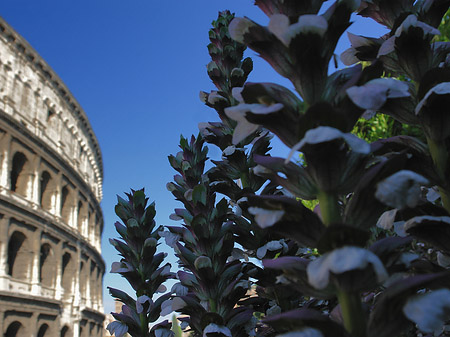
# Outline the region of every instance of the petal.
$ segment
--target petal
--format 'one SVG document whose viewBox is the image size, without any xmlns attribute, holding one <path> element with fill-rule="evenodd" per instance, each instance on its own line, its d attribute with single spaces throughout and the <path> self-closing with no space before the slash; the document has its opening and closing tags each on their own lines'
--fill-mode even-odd
<svg viewBox="0 0 450 337">
<path fill-rule="evenodd" d="M 117 337 L 121 337 L 125 335 L 126 334 L 128 330 L 128 326 L 125 324 L 121 322 L 117 321 L 112 321 L 114 322 L 109 323 L 106 329 L 108 330 L 111 335 L 113 335 L 113 334 Z"/>
<path fill-rule="evenodd" d="M 203 337 L 208 337 L 209 334 L 216 336 L 221 334 L 226 336 L 228 337 L 232 337 L 231 331 L 225 326 L 220 326 L 214 323 L 210 323 L 203 331 Z"/>
<path fill-rule="evenodd" d="M 349 66 L 359 62 L 359 60 L 356 56 L 356 50 L 353 48 L 349 48 L 342 53 L 341 52 L 340 58 L 344 65 Z"/>
<path fill-rule="evenodd" d="M 244 44 L 244 35 L 248 32 L 250 27 L 255 26 L 255 24 L 250 20 L 246 18 L 242 18 L 236 17 L 230 23 L 228 28 L 229 32 L 229 33 L 232 39 L 240 43 Z"/>
<path fill-rule="evenodd" d="M 347 246 L 332 251 L 323 255 L 319 258 L 313 261 L 308 265 L 307 270 L 308 280 L 311 285 L 318 289 L 323 289 L 327 287 L 329 282 L 330 273 L 337 274 L 341 274 L 349 271 L 365 269 L 369 264 L 372 265 L 374 271 L 377 277 L 378 282 L 382 282 L 387 279 L 388 275 L 386 270 L 379 258 L 373 253 L 368 250 L 362 248 Z"/>
<path fill-rule="evenodd" d="M 288 40 L 286 36 L 289 29 L 289 25 L 290 25 L 289 19 L 286 15 L 282 14 L 274 14 L 270 17 L 270 21 L 268 25 L 268 30 L 273 34 L 282 42 L 287 46 L 288 46 L 290 41 Z"/>
<path fill-rule="evenodd" d="M 415 110 L 416 115 L 419 115 L 422 111 L 422 109 L 427 103 L 428 98 L 433 94 L 438 95 L 446 95 L 450 94 L 450 82 L 443 82 L 438 84 L 429 90 L 417 106 Z"/>
<path fill-rule="evenodd" d="M 305 144 L 319 144 L 324 142 L 328 142 L 337 139 L 343 139 L 351 149 L 352 151 L 363 154 L 367 154 L 370 153 L 370 145 L 365 141 L 352 134 L 344 133 L 337 129 L 331 127 L 325 126 L 321 126 L 314 129 L 311 129 L 306 132 L 304 138 L 291 149 L 291 151 L 286 160 L 287 164 L 295 152 L 301 150 Z"/>
<path fill-rule="evenodd" d="M 378 51 L 377 58 L 378 58 L 384 55 L 388 55 L 389 54 L 395 50 L 395 42 L 396 36 L 392 36 L 384 42 L 383 43 Z"/>
<path fill-rule="evenodd" d="M 272 226 L 282 218 L 284 214 L 284 210 L 270 210 L 257 207 L 249 207 L 248 209 L 249 213 L 253 214 L 257 223 L 261 228 L 265 228 L 270 227 Z"/>
<path fill-rule="evenodd" d="M 268 114 L 279 111 L 282 109 L 283 109 L 284 105 L 280 103 L 276 103 L 276 104 L 267 105 L 261 104 L 255 104 L 251 106 L 250 112 L 257 114 Z"/>
<path fill-rule="evenodd" d="M 245 120 L 245 121 L 238 122 L 238 124 L 235 129 L 233 133 L 232 144 L 237 144 L 244 140 L 247 137 L 259 129 L 259 125 L 253 124 Z"/>
<path fill-rule="evenodd" d="M 347 32 L 348 38 L 351 44 L 351 46 L 355 48 L 364 46 L 368 46 L 372 45 L 372 41 L 369 39 L 365 37 L 353 34 L 349 32 Z"/>
<path fill-rule="evenodd" d="M 403 308 L 403 312 L 407 318 L 417 324 L 418 328 L 422 331 L 428 333 L 432 333 L 441 329 L 445 321 L 447 321 L 450 317 L 450 289 L 441 289 L 422 294 L 416 295 L 408 299 Z"/>
<path fill-rule="evenodd" d="M 403 209 L 406 207 L 412 208 L 417 205 L 421 198 L 421 186 L 430 183 L 427 179 L 417 173 L 407 170 L 401 170 L 390 176 L 377 184 L 377 188 L 375 194 L 376 198 L 383 203 L 391 207 L 399 209 Z"/>
</svg>

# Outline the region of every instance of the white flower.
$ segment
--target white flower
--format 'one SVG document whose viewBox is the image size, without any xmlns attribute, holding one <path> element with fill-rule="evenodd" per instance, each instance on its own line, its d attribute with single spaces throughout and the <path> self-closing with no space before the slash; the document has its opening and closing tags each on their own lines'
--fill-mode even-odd
<svg viewBox="0 0 450 337">
<path fill-rule="evenodd" d="M 427 221 L 432 222 L 439 222 L 448 223 L 446 224 L 450 226 L 450 217 L 448 216 L 430 216 L 424 215 L 426 216 L 417 216 L 408 220 L 404 225 L 404 230 L 406 231 L 411 228 L 415 227 L 415 226 Z"/>
<path fill-rule="evenodd" d="M 375 194 L 375 196 L 378 200 L 387 205 L 399 209 L 403 209 L 406 207 L 412 208 L 416 206 L 420 200 L 421 196 L 421 186 L 429 183 L 427 179 L 417 173 L 407 170 L 401 170 L 390 176 L 377 184 L 377 188 Z"/>
<path fill-rule="evenodd" d="M 183 296 L 187 295 L 188 291 L 188 288 L 184 286 L 179 282 L 173 285 L 171 289 L 171 292 L 176 294 L 178 296 Z"/>
<path fill-rule="evenodd" d="M 388 278 L 388 274 L 380 259 L 375 254 L 368 250 L 358 247 L 346 246 L 332 251 L 325 254 L 310 263 L 307 267 L 307 274 L 309 283 L 317 289 L 323 289 L 328 286 L 329 282 L 330 273 L 336 274 L 340 274 L 357 269 L 364 269 L 371 264 L 376 275 L 378 282 L 382 282 Z"/>
<path fill-rule="evenodd" d="M 440 330 L 445 322 L 450 318 L 450 289 L 440 289 L 433 291 L 416 295 L 408 299 L 403 308 L 403 312 L 407 318 L 417 324 L 417 327 L 422 331 L 428 333 L 432 333 Z"/>
<path fill-rule="evenodd" d="M 425 34 L 440 35 L 440 31 L 437 29 L 423 22 L 419 21 L 415 15 L 411 14 L 404 20 L 396 30 L 395 35 L 386 40 L 379 49 L 377 57 L 389 54 L 395 50 L 395 44 L 396 38 L 400 36 L 402 32 L 406 32 L 410 27 L 418 27 L 422 29 Z"/>
<path fill-rule="evenodd" d="M 249 207 L 248 209 L 249 213 L 254 215 L 257 223 L 261 228 L 265 228 L 273 226 L 276 223 L 282 218 L 284 214 L 284 210 L 269 210 L 257 207 Z"/>
<path fill-rule="evenodd" d="M 257 253 L 256 254 L 259 259 L 263 259 L 267 252 L 268 251 L 276 251 L 282 249 L 284 253 L 285 252 L 289 249 L 288 248 L 284 240 L 282 239 L 280 240 L 275 240 L 271 241 L 257 249 Z"/>
<path fill-rule="evenodd" d="M 198 127 L 200 132 L 203 137 L 205 137 L 210 136 L 215 134 L 210 131 L 207 129 L 212 127 L 213 126 L 209 123 L 205 122 L 200 122 L 202 123 L 198 123 Z"/>
<path fill-rule="evenodd" d="M 370 153 L 370 145 L 365 141 L 352 134 L 348 133 L 344 133 L 337 129 L 331 127 L 325 126 L 321 126 L 314 129 L 311 129 L 306 132 L 304 138 L 298 143 L 293 147 L 286 160 L 286 163 L 288 163 L 290 159 L 296 151 L 301 150 L 302 147 L 307 144 L 317 144 L 330 141 L 337 139 L 343 139 L 351 149 L 352 151 L 363 154 L 367 154 Z"/>
<path fill-rule="evenodd" d="M 207 102 L 213 105 L 221 101 L 226 102 L 227 102 L 227 99 L 221 95 L 216 91 L 210 91 L 212 92 L 208 95 Z"/>
<path fill-rule="evenodd" d="M 210 323 L 203 331 L 203 337 L 208 337 L 208 333 L 209 334 L 215 335 L 222 334 L 228 337 L 232 337 L 231 331 L 225 326 L 220 326 L 214 323 Z"/>
<path fill-rule="evenodd" d="M 388 230 L 392 228 L 394 224 L 395 218 L 397 213 L 397 209 L 391 209 L 393 210 L 386 211 L 381 215 L 377 222 L 376 226 L 380 228 Z"/>
<path fill-rule="evenodd" d="M 401 81 L 389 78 L 380 78 L 369 81 L 362 86 L 354 86 L 346 90 L 347 94 L 354 104 L 361 108 L 365 109 L 376 110 L 382 107 L 386 103 L 387 99 L 393 98 L 410 97 L 409 88 L 407 84 Z"/>
<path fill-rule="evenodd" d="M 387 55 L 394 51 L 395 49 L 395 43 L 396 37 L 395 35 L 389 38 L 384 42 L 383 43 L 378 51 L 377 58 L 381 57 L 379 56 Z"/>
<path fill-rule="evenodd" d="M 173 299 L 169 299 L 165 301 L 161 304 L 161 311 L 160 316 L 164 316 L 181 309 L 186 306 L 186 304 L 180 297 L 176 297 Z"/>
<path fill-rule="evenodd" d="M 223 150 L 222 156 L 223 158 L 231 155 L 236 151 L 236 147 L 234 145 L 230 145 L 232 146 L 229 146 Z"/>
<path fill-rule="evenodd" d="M 271 16 L 270 21 L 268 27 L 269 31 L 273 33 L 284 45 L 288 47 L 292 39 L 297 35 L 303 33 L 309 33 L 307 32 L 315 33 L 321 36 L 327 31 L 328 25 L 326 19 L 318 15 L 308 14 L 300 16 L 297 23 L 290 25 L 289 19 L 286 15 L 282 14 L 275 14 Z"/>
<path fill-rule="evenodd" d="M 109 331 L 110 335 L 114 335 L 113 334 L 117 337 L 121 337 L 125 335 L 126 334 L 128 330 L 128 326 L 125 324 L 121 322 L 117 321 L 112 321 L 114 322 L 109 323 L 107 327 L 105 328 Z"/>
<path fill-rule="evenodd" d="M 256 26 L 252 21 L 246 18 L 242 18 L 236 17 L 230 22 L 228 29 L 230 35 L 232 39 L 240 43 L 244 44 L 244 35 L 248 32 L 251 27 Z"/>
<path fill-rule="evenodd" d="M 429 90 L 423 98 L 416 107 L 415 111 L 416 115 L 419 115 L 422 109 L 427 103 L 428 98 L 433 94 L 438 95 L 446 95 L 450 94 L 450 82 L 443 82 L 438 84 Z"/>
<path fill-rule="evenodd" d="M 168 246 L 172 248 L 174 248 L 179 240 L 180 239 L 180 235 L 172 233 L 173 232 L 167 231 L 159 231 L 158 233 L 160 236 L 165 238 L 165 241 Z"/>
<path fill-rule="evenodd" d="M 349 66 L 358 62 L 359 62 L 359 60 L 356 56 L 357 51 L 356 48 L 367 46 L 371 46 L 373 43 L 371 40 L 365 37 L 353 34 L 349 32 L 347 32 L 347 34 L 351 44 L 351 48 L 349 48 L 343 52 L 340 56 L 341 61 L 345 64 L 343 65 Z"/>
<path fill-rule="evenodd" d="M 226 108 L 224 111 L 227 116 L 233 120 L 237 121 L 237 125 L 234 131 L 232 140 L 233 144 L 237 144 L 243 140 L 254 132 L 259 129 L 259 125 L 251 123 L 247 120 L 245 116 L 248 111 L 255 114 L 268 114 L 279 111 L 283 108 L 283 104 L 279 103 L 273 104 L 272 105 L 258 104 L 254 104 L 240 104 L 236 106 Z"/>
<path fill-rule="evenodd" d="M 244 103 L 244 100 L 242 96 L 243 87 L 233 87 L 232 90 L 232 96 L 240 103 Z"/>
<path fill-rule="evenodd" d="M 128 262 L 122 261 L 124 262 L 113 262 L 111 266 L 111 273 L 123 273 L 133 271 L 134 269 Z"/>
<path fill-rule="evenodd" d="M 147 301 L 149 304 L 149 306 L 147 312 L 149 311 L 153 302 L 148 296 L 144 295 L 143 296 L 139 296 L 136 301 L 136 310 L 138 314 L 142 313 L 143 311 L 143 306 Z"/>
<path fill-rule="evenodd" d="M 410 14 L 401 24 L 397 29 L 395 33 L 395 37 L 399 37 L 403 31 L 407 31 L 410 27 L 418 27 L 422 29 L 426 34 L 439 35 L 441 34 L 439 30 L 423 22 L 419 21 L 418 20 L 415 14 Z"/>
</svg>

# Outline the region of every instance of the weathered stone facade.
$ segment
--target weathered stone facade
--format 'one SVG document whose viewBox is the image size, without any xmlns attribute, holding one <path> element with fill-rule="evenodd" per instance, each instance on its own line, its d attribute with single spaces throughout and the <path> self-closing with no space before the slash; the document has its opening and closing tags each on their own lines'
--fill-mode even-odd
<svg viewBox="0 0 450 337">
<path fill-rule="evenodd" d="M 99 203 L 102 197 L 102 161 L 98 143 L 84 111 L 80 107 L 61 80 L 28 43 L 0 17 L 0 334 L 9 337 L 70 337 L 103 336 L 103 325 L 102 280 L 105 268 L 101 253 L 100 239 L 103 228 L 103 219 Z"/>
</svg>

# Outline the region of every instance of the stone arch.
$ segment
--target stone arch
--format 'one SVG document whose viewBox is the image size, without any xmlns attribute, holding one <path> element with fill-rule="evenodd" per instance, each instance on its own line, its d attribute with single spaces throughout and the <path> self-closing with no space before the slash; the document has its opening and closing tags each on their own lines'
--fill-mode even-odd
<svg viewBox="0 0 450 337">
<path fill-rule="evenodd" d="M 26 235 L 19 231 L 14 231 L 9 240 L 8 244 L 7 273 L 14 278 L 24 280 L 28 279 L 29 271 L 32 261 L 30 254 L 29 243 L 27 239 Z"/>
<path fill-rule="evenodd" d="M 47 211 L 51 211 L 52 210 L 53 192 L 51 189 L 52 181 L 52 177 L 50 173 L 46 170 L 45 170 L 41 173 L 39 181 L 39 203 L 42 208 Z"/>
<path fill-rule="evenodd" d="M 13 154 L 10 175 L 10 189 L 15 192 L 25 197 L 27 196 L 27 193 L 29 177 L 28 173 L 30 164 L 28 159 L 24 153 L 18 151 Z"/>
<path fill-rule="evenodd" d="M 69 252 L 65 252 L 62 257 L 62 268 L 61 283 L 62 287 L 64 290 L 64 298 L 66 299 L 70 297 L 72 293 L 73 279 L 75 275 L 75 270 L 74 266 L 75 264 L 74 260 Z"/>
<path fill-rule="evenodd" d="M 46 336 L 46 333 L 49 329 L 49 325 L 45 323 L 41 325 L 38 331 L 37 336 L 38 337 L 42 337 Z"/>
<path fill-rule="evenodd" d="M 39 272 L 39 280 L 43 286 L 46 286 L 51 288 L 54 287 L 56 278 L 56 260 L 54 252 L 50 244 L 46 243 L 41 245 L 40 251 Z"/>
<path fill-rule="evenodd" d="M 4 336 L 7 337 L 20 337 L 24 335 L 24 331 L 25 329 L 23 325 L 18 321 L 15 321 L 10 324 L 9 325 L 5 332 Z"/>
</svg>

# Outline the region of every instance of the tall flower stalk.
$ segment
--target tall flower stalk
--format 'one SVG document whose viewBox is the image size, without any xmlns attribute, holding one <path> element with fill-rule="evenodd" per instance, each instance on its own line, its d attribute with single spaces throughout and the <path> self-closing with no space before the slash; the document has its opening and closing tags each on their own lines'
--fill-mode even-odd
<svg viewBox="0 0 450 337">
<path fill-rule="evenodd" d="M 112 263 L 111 272 L 119 274 L 127 280 L 135 292 L 136 299 L 120 290 L 109 287 L 110 294 L 117 300 L 123 303 L 121 313 L 111 313 L 116 320 L 108 325 L 109 332 L 117 337 L 123 336 L 127 333 L 134 337 L 172 337 L 171 324 L 167 321 L 149 326 L 160 318 L 161 306 L 172 294 L 167 293 L 155 299 L 155 294 L 167 291 L 163 283 L 174 276 L 170 271 L 170 264 L 166 263 L 161 266 L 167 254 L 156 251 L 160 237 L 158 233 L 162 228 L 156 226 L 154 218 L 156 214 L 154 203 L 147 205 L 148 201 L 143 190 L 132 191 L 126 195 L 128 200 L 118 197 L 118 203 L 115 208 L 116 213 L 123 223 L 116 222 L 115 227 L 121 239 L 111 239 L 110 242 L 122 256 L 121 261 Z"/>
</svg>

